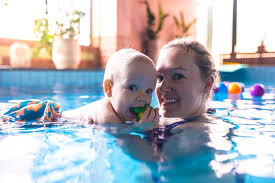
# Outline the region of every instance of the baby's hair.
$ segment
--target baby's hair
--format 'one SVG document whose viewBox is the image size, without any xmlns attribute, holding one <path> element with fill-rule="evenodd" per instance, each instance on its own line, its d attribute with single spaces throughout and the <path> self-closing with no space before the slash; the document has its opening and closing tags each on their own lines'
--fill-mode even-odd
<svg viewBox="0 0 275 183">
<path fill-rule="evenodd" d="M 105 70 L 104 77 L 104 82 L 106 79 L 113 80 L 114 75 L 120 73 L 120 72 L 123 68 L 125 66 L 135 61 L 142 59 L 151 63 L 154 68 L 155 66 L 155 65 L 151 58 L 150 58 L 144 54 L 138 51 L 133 49 L 128 48 L 126 49 L 121 49 L 118 51 L 112 54 L 110 58 L 108 59 Z"/>
<path fill-rule="evenodd" d="M 190 55 L 195 57 L 195 61 L 200 71 L 201 78 L 204 82 L 205 81 L 212 76 L 213 82 L 212 88 L 219 77 L 219 73 L 216 68 L 215 64 L 211 55 L 209 51 L 200 43 L 189 38 L 179 38 L 171 41 L 165 45 L 163 46 L 161 50 L 165 50 L 166 49 L 175 47 L 177 48 L 181 48 L 184 54 L 188 56 Z M 209 97 L 210 97 L 212 93 L 209 93 Z"/>
</svg>

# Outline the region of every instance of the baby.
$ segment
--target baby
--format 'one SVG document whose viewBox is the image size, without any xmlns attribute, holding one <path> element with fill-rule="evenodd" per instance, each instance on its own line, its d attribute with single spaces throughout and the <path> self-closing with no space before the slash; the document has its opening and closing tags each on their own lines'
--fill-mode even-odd
<svg viewBox="0 0 275 183">
<path fill-rule="evenodd" d="M 68 119 L 86 121 L 90 123 L 102 124 L 107 123 L 119 123 L 127 121 L 154 122 L 158 122 L 159 120 L 158 108 L 154 109 L 151 107 L 147 107 L 142 116 L 137 115 L 133 109 L 140 108 L 150 105 L 152 98 L 152 94 L 155 88 L 157 77 L 157 73 L 153 61 L 147 56 L 133 49 L 121 49 L 113 54 L 109 59 L 106 66 L 103 83 L 104 93 L 104 98 L 73 110 L 63 112 L 61 117 Z"/>
</svg>

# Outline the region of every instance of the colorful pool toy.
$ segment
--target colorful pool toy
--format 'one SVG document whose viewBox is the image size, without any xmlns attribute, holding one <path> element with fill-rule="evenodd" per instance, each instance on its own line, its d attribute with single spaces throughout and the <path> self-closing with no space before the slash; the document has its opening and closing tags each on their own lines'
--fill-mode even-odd
<svg viewBox="0 0 275 183">
<path fill-rule="evenodd" d="M 240 84 L 238 85 L 240 85 L 242 90 L 240 91 L 242 92 L 246 91 L 243 89 L 245 89 L 245 85 L 243 83 L 239 82 L 236 82 Z"/>
<path fill-rule="evenodd" d="M 223 94 L 227 94 L 228 90 L 228 85 L 227 87 L 228 83 L 229 82 L 220 82 L 218 86 L 218 93 Z"/>
<path fill-rule="evenodd" d="M 144 112 L 148 107 L 152 107 L 151 106 L 147 104 L 143 107 L 132 107 L 132 111 L 137 115 L 139 121 L 141 119 Z"/>
<path fill-rule="evenodd" d="M 261 84 L 255 84 L 250 88 L 250 92 L 251 96 L 256 97 L 262 97 L 264 95 L 265 91 L 264 86 Z"/>
<path fill-rule="evenodd" d="M 228 87 L 228 93 L 235 95 L 237 95 L 241 93 L 242 92 L 242 88 L 240 84 L 236 82 L 233 82 L 229 84 Z"/>
<path fill-rule="evenodd" d="M 36 122 L 51 121 L 55 121 L 56 116 L 59 114 L 60 106 L 60 105 L 53 101 L 49 100 L 45 101 L 35 100 L 26 100 L 28 101 L 24 101 L 20 102 L 16 105 L 10 109 L 2 116 L 1 117 L 2 120 L 10 122 L 17 122 L 15 121 L 29 123 Z"/>
</svg>

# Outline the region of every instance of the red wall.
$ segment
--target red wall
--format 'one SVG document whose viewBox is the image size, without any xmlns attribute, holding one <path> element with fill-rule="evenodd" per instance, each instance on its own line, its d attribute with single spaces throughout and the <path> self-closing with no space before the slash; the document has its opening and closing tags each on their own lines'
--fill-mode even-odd
<svg viewBox="0 0 275 183">
<path fill-rule="evenodd" d="M 142 51 L 144 47 L 143 45 L 146 40 L 146 35 L 145 30 L 147 22 L 146 9 L 145 5 L 139 2 L 141 0 L 118 0 L 118 2 L 125 2 L 122 5 L 118 4 L 118 36 L 124 38 L 126 34 L 129 40 L 124 42 L 126 47 L 128 46 Z M 176 27 L 173 20 L 173 16 L 179 16 L 179 11 L 184 11 L 186 22 L 190 22 L 195 18 L 196 10 L 196 1 L 194 0 L 148 0 L 149 3 L 153 12 L 157 15 L 158 3 L 161 3 L 164 12 L 168 13 L 169 17 L 165 19 L 162 30 L 159 35 L 159 44 L 160 46 L 175 38 Z M 190 31 L 191 35 L 195 38 L 196 33 L 195 30 L 195 25 L 193 25 Z M 119 48 L 124 46 L 120 46 Z"/>
<path fill-rule="evenodd" d="M 108 36 L 98 33 L 100 30 L 96 26 L 99 24 L 93 26 L 97 34 L 93 36 L 93 41 L 94 39 L 97 43 L 100 48 L 102 57 L 101 57 L 103 65 L 107 60 L 110 55 L 115 51 L 122 48 L 133 48 L 138 50 L 144 52 L 146 39 L 147 39 L 145 31 L 147 22 L 146 10 L 146 6 L 140 2 L 142 0 L 116 0 L 116 11 L 114 8 L 108 15 L 108 12 L 103 13 L 107 8 L 110 12 L 110 7 L 106 8 L 104 7 L 108 6 L 107 1 L 97 0 L 91 0 L 97 3 L 101 3 L 100 7 L 101 9 L 101 14 L 97 7 L 96 13 L 92 18 L 98 17 L 102 20 L 106 20 L 106 18 L 102 18 L 102 16 L 109 16 L 115 12 L 117 16 L 116 17 L 116 25 L 113 25 L 113 22 L 108 22 L 112 25 L 107 28 L 113 34 Z M 186 22 L 192 21 L 195 17 L 196 11 L 195 13 L 196 4 L 196 0 L 148 0 L 152 10 L 157 16 L 158 3 L 161 3 L 164 11 L 170 15 L 167 19 L 166 17 L 163 28 L 159 35 L 159 47 L 176 37 L 175 34 L 176 30 L 173 19 L 173 15 L 179 16 L 179 11 L 184 11 Z M 190 31 L 191 35 L 195 38 L 196 33 L 195 30 L 195 26 L 193 26 Z M 101 21 L 100 25 L 110 24 L 106 22 Z M 113 16 L 107 20 L 112 21 Z M 98 44 L 98 40 L 102 42 Z"/>
</svg>

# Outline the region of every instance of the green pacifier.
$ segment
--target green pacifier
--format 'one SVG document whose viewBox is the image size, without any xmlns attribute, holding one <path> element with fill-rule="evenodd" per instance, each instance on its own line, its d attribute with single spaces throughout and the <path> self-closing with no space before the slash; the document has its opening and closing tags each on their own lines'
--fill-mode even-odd
<svg viewBox="0 0 275 183">
<path fill-rule="evenodd" d="M 143 107 L 132 107 L 132 111 L 137 115 L 139 121 L 141 119 L 144 112 L 148 107 L 152 107 L 151 106 L 147 104 Z"/>
</svg>

